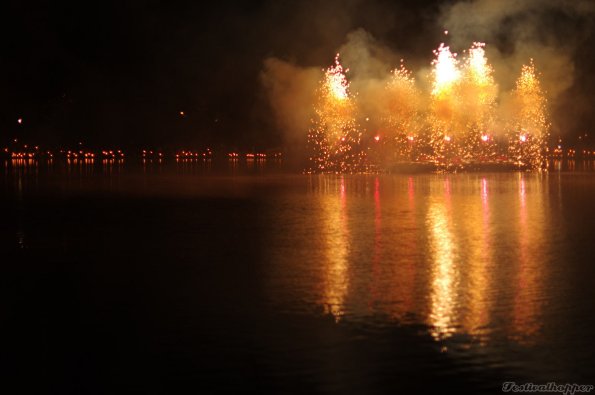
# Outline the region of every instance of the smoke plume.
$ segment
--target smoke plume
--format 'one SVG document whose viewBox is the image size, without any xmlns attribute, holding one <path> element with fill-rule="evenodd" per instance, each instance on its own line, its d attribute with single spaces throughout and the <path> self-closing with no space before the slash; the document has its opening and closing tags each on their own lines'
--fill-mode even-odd
<svg viewBox="0 0 595 395">
<path fill-rule="evenodd" d="M 584 65 L 577 66 L 577 57 L 587 47 L 592 31 L 592 18 L 595 13 L 595 3 L 587 0 L 568 1 L 546 0 L 475 0 L 450 3 L 441 7 L 432 24 L 420 31 L 411 31 L 408 36 L 391 37 L 391 26 L 406 16 L 400 9 L 390 18 L 390 8 L 373 3 L 372 7 L 382 8 L 369 11 L 369 15 L 382 15 L 382 30 L 369 25 L 351 26 L 342 44 L 335 48 L 328 48 L 328 63 L 310 67 L 301 67 L 298 61 L 290 62 L 271 56 L 265 60 L 261 78 L 279 128 L 285 136 L 287 145 L 305 139 L 312 115 L 316 88 L 322 77 L 322 71 L 331 64 L 337 51 L 346 70 L 351 92 L 356 94 L 359 109 L 369 122 L 365 126 L 369 132 L 379 128 L 378 120 L 385 114 L 387 97 L 386 87 L 392 72 L 403 64 L 415 75 L 417 87 L 427 94 L 431 89 L 430 75 L 432 52 L 442 41 L 462 58 L 474 42 L 486 42 L 486 55 L 494 70 L 494 77 L 499 91 L 497 99 L 502 118 L 511 110 L 510 96 L 523 65 L 533 60 L 547 98 L 554 134 L 562 134 L 570 127 L 578 127 L 577 122 L 590 94 L 575 81 L 584 77 Z M 435 46 L 412 51 L 407 42 L 433 42 Z M 351 10 L 361 13 L 365 6 L 353 1 Z M 353 16 L 343 21 L 367 20 Z M 310 10 L 311 18 L 316 19 L 316 9 Z M 374 36 L 369 30 L 378 31 L 380 36 Z M 426 40 L 415 39 L 425 35 Z"/>
</svg>

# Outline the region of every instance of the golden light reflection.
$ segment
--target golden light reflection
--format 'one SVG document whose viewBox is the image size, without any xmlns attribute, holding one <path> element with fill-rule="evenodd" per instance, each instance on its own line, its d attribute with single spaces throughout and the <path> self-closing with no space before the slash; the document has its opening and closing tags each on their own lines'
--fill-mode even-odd
<svg viewBox="0 0 595 395">
<path fill-rule="evenodd" d="M 492 243 L 492 232 L 490 224 L 491 216 L 489 202 L 489 185 L 486 177 L 482 177 L 479 183 L 479 196 L 473 194 L 469 197 L 472 199 L 467 209 L 468 224 L 465 228 L 467 244 L 469 251 L 469 260 L 467 266 L 467 304 L 466 313 L 462 318 L 462 326 L 464 331 L 476 337 L 481 344 L 486 343 L 487 328 L 490 322 L 490 299 L 488 295 L 493 274 Z"/>
<path fill-rule="evenodd" d="M 541 192 L 531 194 L 531 204 L 528 204 L 528 196 L 526 175 L 521 173 L 518 182 L 518 226 L 518 266 L 517 277 L 513 306 L 510 337 L 522 344 L 532 344 L 541 329 L 542 324 L 541 315 L 541 302 L 538 296 L 543 294 L 543 278 L 545 274 L 543 270 L 543 254 L 539 254 L 542 238 L 543 224 L 545 220 L 543 206 L 543 196 Z M 540 187 L 540 179 L 533 179 L 532 187 Z"/>
<path fill-rule="evenodd" d="M 418 246 L 418 234 L 412 230 L 418 228 L 419 225 L 415 210 L 415 191 L 413 177 L 409 177 L 403 189 L 407 194 L 400 194 L 388 199 L 382 205 L 381 180 L 387 180 L 376 177 L 374 181 L 374 232 L 370 282 L 368 286 L 369 292 L 368 314 L 380 313 L 385 314 L 401 322 L 408 322 L 415 313 L 417 308 L 416 278 L 420 263 Z M 365 240 L 365 232 L 359 233 L 359 228 L 354 228 L 354 239 Z M 365 277 L 364 271 L 356 277 L 358 281 Z"/>
<path fill-rule="evenodd" d="M 409 231 L 398 238 L 401 240 L 400 248 L 408 253 L 403 256 L 399 263 L 398 274 L 401 280 L 400 287 L 396 290 L 399 302 L 397 310 L 399 314 L 396 316 L 402 319 L 408 314 L 413 313 L 416 307 L 415 288 L 415 281 L 419 263 L 417 254 L 419 249 L 417 235 Z M 414 229 L 418 226 L 415 208 L 415 182 L 411 176 L 407 180 L 407 214 L 402 220 L 402 226 L 406 229 Z"/>
<path fill-rule="evenodd" d="M 417 228 L 418 224 L 418 219 L 416 215 L 415 196 L 415 182 L 413 177 L 409 177 L 407 181 L 407 214 L 400 221 L 400 226 L 404 231 L 399 236 L 398 248 L 402 251 L 407 251 L 397 263 L 398 267 L 396 269 L 397 276 L 392 276 L 398 278 L 397 287 L 392 291 L 399 303 L 395 306 L 393 315 L 402 320 L 409 314 L 414 313 L 416 308 L 416 299 L 415 295 L 416 277 L 419 263 L 418 258 L 419 249 L 417 235 L 410 230 Z"/>
<path fill-rule="evenodd" d="M 370 290 L 371 295 L 370 300 L 370 308 L 373 308 L 373 303 L 380 298 L 378 286 L 380 285 L 382 278 L 382 213 L 380 203 L 380 182 L 378 177 L 375 177 L 374 182 L 374 242 L 372 262 L 372 280 Z"/>
<path fill-rule="evenodd" d="M 443 341 L 455 335 L 464 335 L 480 347 L 506 337 L 519 344 L 528 344 L 537 338 L 543 324 L 543 301 L 547 292 L 544 285 L 547 278 L 544 263 L 551 251 L 547 243 L 547 217 L 544 207 L 548 194 L 541 190 L 541 175 L 520 174 L 504 177 L 497 175 L 481 176 L 469 175 L 386 177 L 320 177 L 321 185 L 319 206 L 321 222 L 316 221 L 316 229 L 320 232 L 314 243 L 317 247 L 304 253 L 311 259 L 303 259 L 297 264 L 311 282 L 301 288 L 315 287 L 312 301 L 337 320 L 358 319 L 378 315 L 400 323 L 424 323 L 435 341 Z M 300 297 L 308 300 L 310 293 Z"/>
<path fill-rule="evenodd" d="M 338 196 L 334 194 L 325 194 L 325 200 L 322 205 L 324 211 L 325 227 L 324 235 L 325 239 L 325 251 L 326 257 L 323 302 L 328 313 L 333 315 L 338 322 L 345 313 L 345 304 L 344 300 L 347 293 L 349 284 L 348 273 L 349 236 L 347 212 L 346 207 L 346 191 L 345 178 L 341 177 L 338 185 L 339 189 Z"/>
<path fill-rule="evenodd" d="M 452 228 L 450 216 L 450 182 L 447 177 L 444 184 L 445 195 L 443 200 L 435 200 L 430 203 L 427 219 L 430 235 L 430 241 L 433 261 L 431 271 L 430 309 L 429 320 L 432 327 L 431 334 L 436 340 L 447 338 L 454 333 L 457 280 L 457 269 L 455 260 L 456 252 L 456 246 L 453 239 Z"/>
</svg>

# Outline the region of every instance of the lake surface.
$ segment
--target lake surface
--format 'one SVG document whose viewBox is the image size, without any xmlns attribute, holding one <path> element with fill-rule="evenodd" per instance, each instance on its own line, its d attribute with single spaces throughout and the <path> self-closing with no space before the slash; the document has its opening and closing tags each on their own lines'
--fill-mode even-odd
<svg viewBox="0 0 595 395">
<path fill-rule="evenodd" d="M 0 164 L 0 245 L 3 251 L 0 279 L 2 385 L 15 393 L 208 393 L 257 391 L 263 393 L 443 393 L 449 388 L 462 393 L 500 393 L 503 381 L 595 384 L 595 209 L 595 174 L 587 167 L 558 166 L 545 173 L 499 173 L 314 176 L 284 174 L 280 167 L 233 167 L 217 172 L 202 164 L 134 166 L 121 164 L 12 166 Z"/>
</svg>

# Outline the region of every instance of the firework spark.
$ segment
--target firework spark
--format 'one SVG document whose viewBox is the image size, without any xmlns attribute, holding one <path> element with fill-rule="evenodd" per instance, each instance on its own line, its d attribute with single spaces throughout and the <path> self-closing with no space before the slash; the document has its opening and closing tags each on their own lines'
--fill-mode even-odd
<svg viewBox="0 0 595 395">
<path fill-rule="evenodd" d="M 462 106 L 464 113 L 465 128 L 464 132 L 463 155 L 466 160 L 480 162 L 493 160 L 497 152 L 495 141 L 491 136 L 490 130 L 494 128 L 497 93 L 498 88 L 493 77 L 493 67 L 489 64 L 485 54 L 484 43 L 475 42 L 469 50 L 464 67 L 464 81 L 461 87 Z"/>
<path fill-rule="evenodd" d="M 513 123 L 508 133 L 510 155 L 518 164 L 540 169 L 544 164 L 544 149 L 549 133 L 549 124 L 547 118 L 546 106 L 547 102 L 532 60 L 529 64 L 523 66 L 514 91 L 515 107 L 516 111 Z"/>
<path fill-rule="evenodd" d="M 440 98 L 446 95 L 450 95 L 454 86 L 460 78 L 460 71 L 458 68 L 458 62 L 456 58 L 457 54 L 451 52 L 449 47 L 441 44 L 438 50 L 434 51 L 436 58 L 432 63 L 434 67 L 433 73 L 434 77 L 434 81 L 432 93 L 435 97 Z"/>
<path fill-rule="evenodd" d="M 309 172 L 334 172 L 338 173 L 362 171 L 365 164 L 365 156 L 361 148 L 362 132 L 356 120 L 356 106 L 354 97 L 349 93 L 349 83 L 346 77 L 348 70 L 344 70 L 337 54 L 335 60 L 335 64 L 327 69 L 317 92 L 317 102 L 315 106 L 315 119 L 313 119 L 308 138 L 309 145 L 311 149 L 310 164 Z"/>
<path fill-rule="evenodd" d="M 370 114 L 362 114 L 355 95 L 350 90 L 350 83 L 337 55 L 334 64 L 325 70 L 317 92 L 313 118 L 308 136 L 310 151 L 310 172 L 334 172 L 339 173 L 389 169 L 396 162 L 426 162 L 444 169 L 457 169 L 484 163 L 514 163 L 524 168 L 541 168 L 544 163 L 544 154 L 549 128 L 546 99 L 532 61 L 523 67 L 512 95 L 514 99 L 514 112 L 510 120 L 498 117 L 499 89 L 494 78 L 494 68 L 487 60 L 484 43 L 474 42 L 459 60 L 449 47 L 442 44 L 434 52 L 429 90 L 425 92 L 418 87 L 411 71 L 405 68 L 403 63 L 388 76 L 382 93 L 375 97 L 375 107 L 381 110 L 371 131 L 364 128 L 356 121 L 363 118 L 369 126 Z M 505 140 L 496 135 L 494 131 L 507 131 Z"/>
<path fill-rule="evenodd" d="M 385 87 L 385 103 L 381 117 L 386 138 L 380 148 L 382 152 L 376 162 L 384 165 L 390 158 L 402 161 L 414 160 L 416 154 L 413 140 L 417 139 L 424 124 L 423 115 L 421 111 L 421 91 L 417 88 L 413 73 L 401 63 L 400 67 L 392 71 Z"/>
<path fill-rule="evenodd" d="M 459 140 L 458 136 L 462 130 L 461 119 L 461 111 L 460 88 L 462 75 L 456 53 L 452 53 L 449 47 L 442 44 L 434 52 L 436 57 L 432 63 L 433 67 L 432 74 L 433 79 L 431 97 L 430 111 L 427 117 L 429 128 L 427 132 L 428 140 L 435 161 L 442 164 L 447 164 L 459 156 Z"/>
</svg>

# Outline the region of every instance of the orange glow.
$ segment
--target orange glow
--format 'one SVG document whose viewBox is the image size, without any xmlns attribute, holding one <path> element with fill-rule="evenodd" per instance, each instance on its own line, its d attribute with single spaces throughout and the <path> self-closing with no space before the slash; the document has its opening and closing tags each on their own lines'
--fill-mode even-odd
<svg viewBox="0 0 595 395">
<path fill-rule="evenodd" d="M 443 202 L 432 203 L 428 212 L 428 222 L 430 226 L 433 257 L 432 277 L 429 320 L 432 326 L 431 334 L 436 339 L 443 339 L 451 336 L 454 332 L 453 324 L 455 319 L 455 312 L 457 281 L 456 247 L 451 229 L 450 208 L 448 198 Z M 448 183 L 446 191 L 448 192 Z"/>
<path fill-rule="evenodd" d="M 323 296 L 323 303 L 327 309 L 327 313 L 331 314 L 338 322 L 345 313 L 345 299 L 348 293 L 349 287 L 349 239 L 350 233 L 347 208 L 347 196 L 346 192 L 345 179 L 341 177 L 338 195 L 327 195 L 323 204 L 325 215 L 325 224 L 324 229 L 328 230 L 324 234 L 326 257 L 324 264 L 325 278 L 325 282 Z"/>
<path fill-rule="evenodd" d="M 450 48 L 441 44 L 437 51 L 433 51 L 437 58 L 433 61 L 434 69 L 433 71 L 434 75 L 434 84 L 432 92 L 433 96 L 440 97 L 449 94 L 455 84 L 460 78 L 460 72 L 458 69 L 458 63 L 456 59 L 456 54 L 451 53 Z"/>
<path fill-rule="evenodd" d="M 343 68 L 339 61 L 339 54 L 337 54 L 335 58 L 335 66 L 331 66 L 326 72 L 326 82 L 328 86 L 330 91 L 335 99 L 340 100 L 344 100 L 348 98 L 348 91 L 349 84 L 346 79 Z"/>
</svg>

